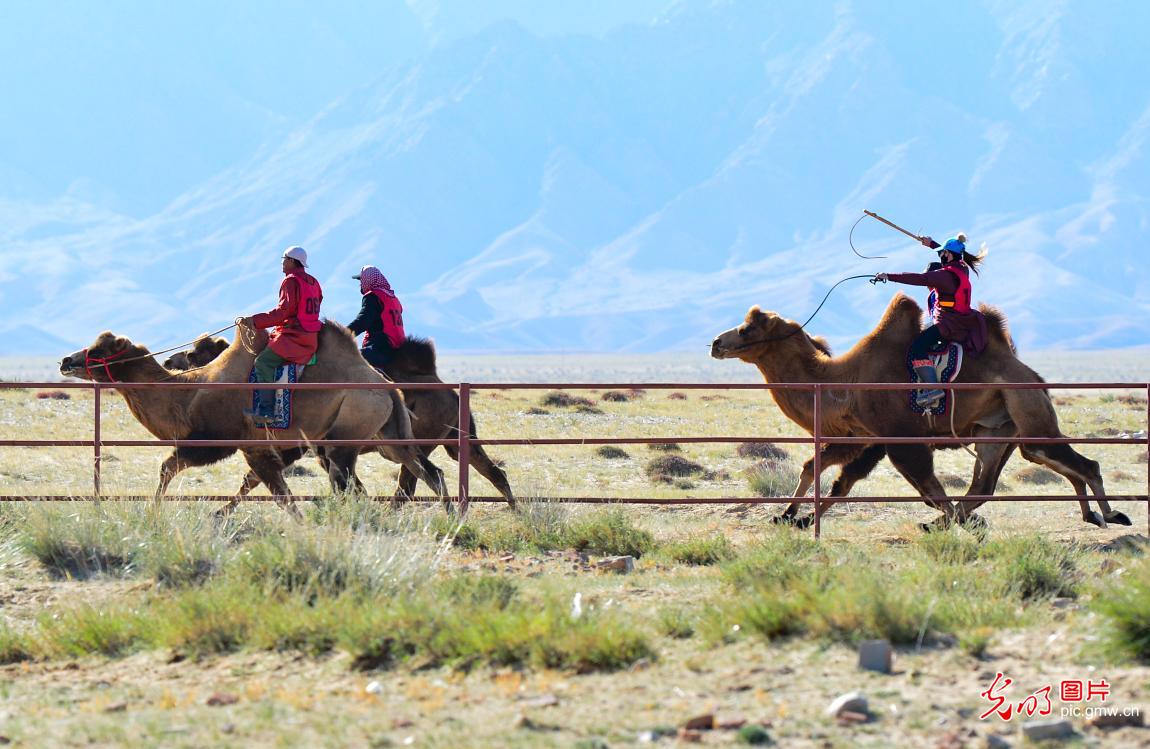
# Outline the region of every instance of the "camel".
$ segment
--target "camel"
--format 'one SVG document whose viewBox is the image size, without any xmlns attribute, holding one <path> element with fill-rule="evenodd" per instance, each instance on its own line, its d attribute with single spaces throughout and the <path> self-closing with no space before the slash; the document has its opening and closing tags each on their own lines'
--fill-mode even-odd
<svg viewBox="0 0 1150 749">
<path fill-rule="evenodd" d="M 192 350 L 184 352 L 177 352 L 164 361 L 162 366 L 169 370 L 183 371 L 203 366 L 211 362 L 230 346 L 229 342 L 223 338 L 204 335 L 194 341 Z"/>
<path fill-rule="evenodd" d="M 397 439 L 413 439 L 410 419 L 401 394 L 393 390 L 296 390 L 292 426 L 284 431 L 258 427 L 241 412 L 250 397 L 248 390 L 123 389 L 122 393 L 132 414 L 159 439 L 371 439 L 377 435 Z M 171 373 L 154 361 L 146 347 L 107 331 L 99 335 L 93 344 L 63 359 L 59 368 L 62 375 L 102 382 L 246 382 L 255 357 L 241 343 L 242 330 L 237 330 L 235 341 L 214 362 L 193 372 Z M 319 334 L 317 362 L 304 371 L 302 382 L 387 382 L 363 360 L 348 329 L 327 320 Z M 176 447 L 161 466 L 156 499 L 162 498 L 174 477 L 185 468 L 211 464 L 234 454 L 236 447 Z M 252 472 L 277 496 L 291 496 L 282 475 L 283 463 L 277 448 L 246 448 L 242 450 Z M 446 489 L 439 469 L 414 447 L 379 447 L 383 455 L 406 466 L 445 499 Z M 329 447 L 326 451 L 329 479 L 335 492 L 349 489 L 360 447 Z M 236 499 L 224 511 L 236 506 Z M 266 344 L 266 334 L 258 337 Z"/>
<path fill-rule="evenodd" d="M 454 390 L 434 390 L 408 389 L 403 392 L 405 402 L 412 414 L 412 427 L 416 439 L 450 439 L 458 436 L 459 412 L 459 396 Z M 437 373 L 436 351 L 431 340 L 409 336 L 396 351 L 393 360 L 384 373 L 391 381 L 411 383 L 443 383 Z M 515 498 L 505 473 L 488 455 L 482 445 L 471 445 L 470 464 L 496 488 L 513 510 L 516 506 Z M 413 496 L 418 476 L 402 464 L 396 496 Z M 249 472 L 238 493 L 241 497 L 260 485 L 259 477 Z M 305 450 L 289 449 L 282 456 L 286 466 L 304 455 Z M 458 460 L 458 448 L 445 445 L 445 450 L 452 459 Z M 416 448 L 428 457 L 435 449 L 435 445 Z M 473 415 L 470 421 L 470 437 L 477 438 L 475 420 Z M 321 452 L 319 457 L 322 465 L 326 460 Z M 354 476 L 352 482 L 359 482 Z"/>
<path fill-rule="evenodd" d="M 826 445 L 822 451 L 819 462 L 823 471 L 835 465 L 842 466 L 826 497 L 846 497 L 857 482 L 867 477 L 886 455 L 886 446 L 881 444 L 868 445 Z M 1028 446 L 1002 443 L 976 444 L 977 459 L 974 466 L 974 472 L 966 494 L 988 496 L 994 493 L 1003 468 L 1017 446 L 1025 458 L 1030 455 Z M 1109 523 L 1132 525 L 1126 514 L 1116 510 L 1104 514 L 1090 510 L 1089 502 L 1080 499 L 1081 518 L 1086 522 L 1105 529 Z M 1006 438 L 1019 435 L 1015 424 L 1007 419 L 1001 423 L 977 424 L 973 433 L 959 436 Z M 790 524 L 800 528 L 810 527 L 814 518 L 813 513 L 798 517 L 802 502 L 793 502 L 780 514 L 773 517 L 772 522 Z M 795 497 L 805 497 L 814 481 L 814 457 L 804 462 L 798 485 L 793 493 Z M 1065 476 L 1070 482 L 1075 494 L 1083 495 L 1087 487 L 1071 473 Z M 822 337 L 813 337 L 811 342 L 829 358 L 833 353 Z M 983 525 L 983 519 L 970 513 L 966 518 L 967 524 Z M 971 512 L 982 504 L 986 500 L 973 502 L 966 506 Z M 932 449 L 959 449 L 954 445 L 933 445 Z M 987 315 L 999 314 L 991 308 L 984 305 L 980 308 Z M 1016 351 L 1011 340 L 1011 352 Z"/>
<path fill-rule="evenodd" d="M 795 322 L 754 306 L 741 325 L 716 336 L 710 352 L 717 359 L 735 358 L 756 365 L 767 382 L 906 382 L 905 351 L 920 329 L 921 307 L 901 292 L 893 298 L 878 326 L 843 356 L 833 357 Z M 950 419 L 928 420 L 908 410 L 905 391 L 824 390 L 820 401 L 821 433 L 827 436 L 920 437 L 952 435 Z M 953 392 L 954 430 L 959 436 L 1062 437 L 1053 405 L 1047 390 L 986 389 Z M 966 522 L 982 501 L 966 501 L 952 506 L 934 473 L 932 449 L 926 445 L 881 443 L 867 446 L 828 446 L 821 457 L 829 464 L 847 464 L 834 496 L 842 496 L 885 455 L 930 506 L 942 511 L 942 523 Z M 1044 382 L 1040 376 L 1016 358 L 1000 311 L 983 306 L 992 339 L 982 356 L 966 360 L 958 382 Z M 1110 510 L 1098 464 L 1064 444 L 1017 444 L 1024 457 L 1062 474 L 1083 494 L 1089 485 L 1106 521 L 1129 524 L 1124 514 Z M 983 487 L 993 487 L 1015 444 L 979 445 L 979 459 L 970 493 L 984 493 Z M 807 391 L 772 390 L 772 396 L 785 415 L 808 432 L 813 432 L 813 399 Z M 820 514 L 835 503 L 820 504 Z"/>
</svg>

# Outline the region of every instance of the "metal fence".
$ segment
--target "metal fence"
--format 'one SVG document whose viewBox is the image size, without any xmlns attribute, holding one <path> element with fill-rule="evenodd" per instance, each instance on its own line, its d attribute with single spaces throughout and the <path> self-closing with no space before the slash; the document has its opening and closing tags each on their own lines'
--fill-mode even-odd
<svg viewBox="0 0 1150 749">
<path fill-rule="evenodd" d="M 476 390 L 547 390 L 552 391 L 597 389 L 694 390 L 800 390 L 812 393 L 814 427 L 810 437 L 760 436 L 589 437 L 472 439 L 469 428 L 459 428 L 457 438 L 442 440 L 382 440 L 272 439 L 240 440 L 106 440 L 101 437 L 102 393 L 108 390 L 149 389 L 242 390 L 267 389 L 267 385 L 244 383 L 206 383 L 0 382 L 0 389 L 77 389 L 93 391 L 93 430 L 91 439 L 53 440 L 0 439 L 0 447 L 90 447 L 93 451 L 93 492 L 92 496 L 0 495 L 0 501 L 68 501 L 102 499 L 137 499 L 133 497 L 111 497 L 101 492 L 102 447 L 264 447 L 385 446 L 390 445 L 453 446 L 458 449 L 459 474 L 457 494 L 450 499 L 459 503 L 463 515 L 471 502 L 504 502 L 502 497 L 471 495 L 469 484 L 470 449 L 472 445 L 521 445 L 534 446 L 577 445 L 741 443 L 811 444 L 815 476 L 812 497 L 720 497 L 714 498 L 598 497 L 590 496 L 550 498 L 557 502 L 591 504 L 637 504 L 646 505 L 781 504 L 796 501 L 814 506 L 814 537 L 821 534 L 821 506 L 824 500 L 821 482 L 821 451 L 824 446 L 836 444 L 904 444 L 965 445 L 983 443 L 1036 444 L 1127 444 L 1144 446 L 1147 452 L 1146 494 L 1106 496 L 1107 500 L 1143 502 L 1147 511 L 1147 527 L 1150 534 L 1150 383 L 953 383 L 937 385 L 948 390 L 1007 389 L 1110 390 L 1141 390 L 1147 394 L 1146 432 L 1144 437 L 1045 438 L 961 437 L 838 437 L 823 434 L 821 411 L 825 391 L 864 390 L 911 390 L 919 386 L 909 383 L 779 383 L 765 384 L 625 383 L 296 383 L 279 385 L 283 390 L 348 389 L 455 390 L 459 396 L 459 425 L 470 425 L 470 395 Z M 1092 495 L 963 495 L 961 499 L 1005 502 L 1094 500 Z M 863 502 L 921 502 L 921 496 L 853 496 L 835 501 Z M 245 501 L 312 500 L 321 497 L 296 495 L 290 497 L 246 496 Z M 233 496 L 171 496 L 166 499 L 233 500 Z M 423 502 L 439 498 L 417 497 Z"/>
</svg>

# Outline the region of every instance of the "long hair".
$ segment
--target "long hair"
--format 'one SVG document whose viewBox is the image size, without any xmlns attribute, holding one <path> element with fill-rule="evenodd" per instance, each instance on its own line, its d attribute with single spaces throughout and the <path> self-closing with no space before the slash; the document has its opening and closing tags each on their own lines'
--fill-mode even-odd
<svg viewBox="0 0 1150 749">
<path fill-rule="evenodd" d="M 979 265 L 984 261 L 988 254 L 988 250 L 985 243 L 983 243 L 978 254 L 976 255 L 969 252 L 964 249 L 961 255 L 961 260 L 972 270 L 979 276 Z M 965 245 L 967 238 L 965 233 L 960 232 L 956 238 Z"/>
</svg>

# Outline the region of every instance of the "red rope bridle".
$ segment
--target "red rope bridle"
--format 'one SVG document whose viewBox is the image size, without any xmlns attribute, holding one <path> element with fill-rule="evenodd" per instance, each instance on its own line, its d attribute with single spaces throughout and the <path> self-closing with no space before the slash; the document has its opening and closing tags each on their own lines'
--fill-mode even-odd
<svg viewBox="0 0 1150 749">
<path fill-rule="evenodd" d="M 108 363 L 127 353 L 130 349 L 126 348 L 115 354 L 104 357 L 92 357 L 87 349 L 84 350 L 85 364 L 85 370 L 90 380 L 95 380 L 91 369 L 92 363 L 104 368 L 109 381 L 114 383 L 118 381 L 111 374 Z"/>
</svg>

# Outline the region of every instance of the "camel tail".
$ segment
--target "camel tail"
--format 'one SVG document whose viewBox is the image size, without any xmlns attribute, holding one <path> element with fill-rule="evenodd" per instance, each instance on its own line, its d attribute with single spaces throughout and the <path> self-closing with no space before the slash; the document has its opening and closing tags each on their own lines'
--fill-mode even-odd
<svg viewBox="0 0 1150 749">
<path fill-rule="evenodd" d="M 400 391 L 396 389 L 389 390 L 392 401 L 393 413 L 396 420 L 396 424 L 398 435 L 397 439 L 414 439 L 410 413 Z"/>
</svg>

